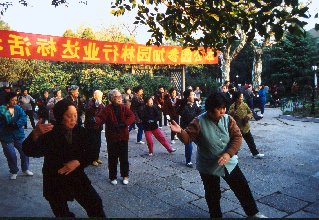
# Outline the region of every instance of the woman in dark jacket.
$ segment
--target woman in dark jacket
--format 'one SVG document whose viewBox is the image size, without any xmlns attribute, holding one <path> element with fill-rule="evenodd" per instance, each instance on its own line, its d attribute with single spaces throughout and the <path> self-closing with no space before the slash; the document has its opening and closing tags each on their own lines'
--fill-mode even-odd
<svg viewBox="0 0 319 220">
<path fill-rule="evenodd" d="M 195 94 L 192 90 L 188 89 L 183 92 L 183 100 L 181 101 L 181 105 L 179 106 L 177 111 L 181 117 L 180 121 L 180 125 L 182 128 L 186 128 L 192 120 L 196 117 L 201 113 L 201 109 L 196 105 L 195 100 Z M 192 160 L 192 148 L 193 150 L 192 142 L 185 144 L 185 150 L 186 166 L 191 168 L 193 167 Z"/>
<path fill-rule="evenodd" d="M 23 150 L 27 156 L 36 157 L 40 157 L 44 156 L 43 175 L 43 192 L 44 196 L 48 201 L 55 216 L 58 217 L 76 217 L 73 213 L 69 211 L 67 201 L 77 200 L 80 205 L 85 209 L 89 217 L 105 217 L 103 209 L 102 200 L 93 187 L 90 181 L 84 171 L 84 169 L 92 160 L 87 155 L 89 145 L 85 129 L 76 125 L 77 121 L 77 112 L 75 106 L 69 101 L 64 99 L 55 105 L 53 111 L 57 123 L 54 127 L 50 124 L 44 124 L 38 123 L 36 127 L 23 143 Z"/>
</svg>

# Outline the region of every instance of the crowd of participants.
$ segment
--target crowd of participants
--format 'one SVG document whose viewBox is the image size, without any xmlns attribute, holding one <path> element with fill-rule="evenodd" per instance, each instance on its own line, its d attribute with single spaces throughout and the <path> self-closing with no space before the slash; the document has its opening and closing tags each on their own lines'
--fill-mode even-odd
<svg viewBox="0 0 319 220">
<path fill-rule="evenodd" d="M 218 89 L 221 91 L 211 94 L 203 103 L 201 99 L 202 92 L 198 86 L 194 91 L 190 86 L 180 96 L 175 88 L 166 89 L 161 85 L 153 96 L 144 97 L 142 85 L 132 88 L 125 88 L 124 95 L 117 89 L 113 89 L 108 94 L 109 104 L 103 105 L 103 93 L 99 90 L 94 91 L 93 96 L 87 100 L 81 99 L 79 95 L 79 86 L 73 85 L 68 87 L 66 96 L 62 98 L 62 91 L 58 89 L 53 92 L 53 97 L 49 98 L 49 91 L 44 91 L 42 97 L 36 100 L 28 93 L 28 89 L 18 90 L 12 92 L 10 87 L 5 87 L 0 96 L 0 139 L 10 172 L 10 179 L 16 179 L 19 171 L 15 149 L 19 151 L 21 162 L 21 169 L 24 175 L 30 176 L 34 175 L 29 169 L 29 157 L 44 157 L 43 172 L 43 195 L 48 201 L 55 216 L 60 217 L 72 217 L 76 216 L 68 208 L 67 201 L 75 199 L 87 212 L 89 217 L 105 217 L 101 199 L 83 170 L 89 165 L 97 166 L 103 162 L 99 157 L 101 145 L 101 135 L 104 130 L 107 145 L 109 177 L 111 185 L 118 185 L 117 170 L 119 160 L 120 174 L 124 185 L 129 184 L 129 171 L 128 150 L 129 132 L 137 129 L 136 144 L 145 144 L 143 137 L 144 132 L 149 156 L 155 156 L 157 152 L 154 148 L 153 135 L 170 154 L 177 150 L 173 147 L 177 140 L 181 140 L 185 147 L 185 166 L 192 168 L 193 142 L 198 146 L 196 167 L 200 173 L 205 189 L 205 196 L 211 217 L 222 217 L 220 206 L 220 177 L 224 178 L 236 195 L 248 216 L 266 217 L 259 212 L 247 182 L 238 165 L 238 153 L 243 137 L 255 159 L 265 156 L 259 153 L 254 142 L 249 125 L 249 119 L 261 120 L 265 107 L 260 107 L 261 115 L 257 115 L 253 103 L 250 99 L 251 85 L 243 90 L 234 88 L 228 81 Z M 170 140 L 167 139 L 161 130 L 163 126 L 170 126 L 171 130 Z M 33 130 L 26 139 L 24 129 L 27 129 L 27 115 Z M 258 93 L 263 106 L 265 105 L 263 86 L 260 86 Z M 38 124 L 34 120 L 34 108 L 37 104 Z"/>
</svg>

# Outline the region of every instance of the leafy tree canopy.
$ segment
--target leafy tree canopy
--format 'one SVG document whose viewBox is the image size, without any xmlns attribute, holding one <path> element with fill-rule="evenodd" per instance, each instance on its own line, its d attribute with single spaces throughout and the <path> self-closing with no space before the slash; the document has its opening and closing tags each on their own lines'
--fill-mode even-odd
<svg viewBox="0 0 319 220">
<path fill-rule="evenodd" d="M 196 47 L 203 46 L 222 50 L 226 42 L 230 40 L 235 40 L 238 30 L 247 34 L 249 39 L 253 39 L 258 34 L 262 37 L 268 37 L 273 34 L 277 40 L 281 39 L 286 28 L 291 32 L 301 34 L 306 23 L 297 19 L 301 17 L 308 18 L 308 7 L 300 4 L 298 0 L 215 0 L 208 1 L 204 0 L 186 0 L 182 1 L 176 0 L 140 0 L 139 3 L 135 0 L 114 0 L 112 13 L 117 16 L 123 15 L 126 11 L 130 11 L 136 8 L 138 9 L 135 23 L 147 25 L 152 35 L 147 44 L 162 44 L 163 39 L 172 38 L 173 40 L 182 39 L 183 46 Z"/>
</svg>

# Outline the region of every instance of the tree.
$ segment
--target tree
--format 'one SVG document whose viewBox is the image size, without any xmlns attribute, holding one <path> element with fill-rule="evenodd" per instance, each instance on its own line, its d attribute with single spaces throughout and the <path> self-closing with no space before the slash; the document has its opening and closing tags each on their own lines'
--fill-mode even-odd
<svg viewBox="0 0 319 220">
<path fill-rule="evenodd" d="M 202 46 L 206 48 L 210 47 L 223 52 L 223 65 L 224 80 L 229 79 L 230 63 L 238 54 L 246 44 L 252 42 L 256 35 L 268 39 L 272 34 L 278 41 L 282 38 L 284 31 L 288 30 L 293 33 L 301 34 L 306 23 L 297 19 L 301 17 L 308 17 L 307 13 L 308 7 L 300 5 L 298 0 L 286 0 L 282 1 L 264 0 L 214 0 L 210 1 L 200 0 L 187 0 L 183 1 L 173 0 L 140 0 L 141 3 L 131 0 L 129 2 L 121 0 L 114 0 L 112 13 L 117 16 L 121 16 L 127 11 L 137 8 L 137 14 L 135 23 L 147 25 L 152 34 L 148 44 L 154 44 L 158 45 L 162 44 L 164 39 L 172 38 L 174 40 L 181 39 L 184 47 L 191 47 L 195 49 Z M 236 48 L 232 48 L 233 42 L 239 39 L 239 43 Z"/>
<path fill-rule="evenodd" d="M 313 73 L 311 67 L 319 58 L 319 51 L 318 46 L 314 39 L 307 34 L 305 37 L 301 36 L 297 36 L 290 34 L 286 34 L 283 40 L 269 48 L 265 50 L 265 67 L 263 71 L 263 75 L 265 75 L 265 83 L 270 84 L 278 84 L 278 82 L 282 81 L 286 88 L 290 88 L 294 81 L 297 81 L 300 86 L 307 84 L 313 81 Z"/>
</svg>

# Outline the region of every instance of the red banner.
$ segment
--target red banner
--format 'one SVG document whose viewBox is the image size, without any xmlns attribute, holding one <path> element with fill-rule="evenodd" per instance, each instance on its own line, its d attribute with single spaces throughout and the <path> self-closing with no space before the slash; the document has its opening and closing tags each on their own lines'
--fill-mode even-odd
<svg viewBox="0 0 319 220">
<path fill-rule="evenodd" d="M 0 30 L 0 57 L 42 60 L 80 62 L 103 63 L 128 64 L 218 64 L 218 59 L 210 48 L 205 53 L 204 48 L 194 52 L 188 48 L 184 48 L 176 46 L 148 46 L 136 44 L 120 43 L 86 39 L 45 35 L 26 33 L 12 31 Z"/>
</svg>

